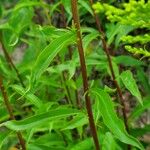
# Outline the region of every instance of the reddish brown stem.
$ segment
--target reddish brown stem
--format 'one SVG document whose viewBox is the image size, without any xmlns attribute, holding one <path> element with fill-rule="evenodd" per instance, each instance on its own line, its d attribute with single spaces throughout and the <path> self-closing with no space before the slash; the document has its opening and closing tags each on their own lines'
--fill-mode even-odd
<svg viewBox="0 0 150 150">
<path fill-rule="evenodd" d="M 6 59 L 8 63 L 9 67 L 14 69 L 19 80 L 23 88 L 24 87 L 25 89 L 25 86 L 22 79 L 18 70 L 14 64 L 6 49 L 3 43 L 1 38 L 0 37 L 0 42 L 2 46 L 2 50 Z M 1 36 L 1 35 L 0 34 L 0 36 Z"/>
<path fill-rule="evenodd" d="M 77 0 L 73 0 L 71 1 L 72 13 L 75 27 L 77 30 L 77 44 L 80 60 L 81 69 L 82 73 L 83 85 L 85 97 L 86 107 L 88 115 L 88 116 L 90 127 L 92 134 L 95 145 L 96 150 L 99 150 L 100 148 L 97 134 L 96 127 L 95 125 L 92 111 L 91 102 L 90 98 L 87 93 L 89 87 L 88 86 L 87 72 L 85 63 L 85 59 L 84 54 L 82 41 L 80 29 L 80 24 L 78 10 L 77 4 Z"/>
<path fill-rule="evenodd" d="M 11 120 L 15 120 L 15 118 L 13 114 L 13 109 L 10 103 L 9 102 L 7 94 L 5 88 L 3 84 L 2 77 L 0 77 L 0 89 L 2 93 L 3 99 L 8 112 Z M 21 132 L 17 132 L 17 136 L 19 141 L 22 148 L 22 150 L 26 150 L 26 148 L 24 140 L 22 136 Z"/>
<path fill-rule="evenodd" d="M 120 102 L 123 107 L 122 106 L 122 110 L 125 126 L 127 131 L 129 132 L 128 124 L 127 123 L 127 119 L 126 110 L 125 103 L 124 101 L 122 92 L 120 87 L 116 79 L 112 63 L 112 60 L 110 54 L 109 49 L 106 42 L 105 38 L 105 34 L 103 30 L 99 19 L 97 15 L 93 9 L 93 12 L 96 23 L 98 30 L 101 35 L 101 37 L 103 48 L 106 54 L 108 61 L 109 66 L 111 73 L 112 78 L 115 85 L 117 89 L 118 97 L 119 95 Z M 91 5 L 91 8 L 93 4 L 93 0 L 89 0 Z"/>
</svg>

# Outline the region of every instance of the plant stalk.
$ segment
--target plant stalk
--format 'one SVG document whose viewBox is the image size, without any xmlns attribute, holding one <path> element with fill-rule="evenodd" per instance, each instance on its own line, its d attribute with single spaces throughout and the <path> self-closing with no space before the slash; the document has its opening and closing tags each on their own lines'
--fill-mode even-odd
<svg viewBox="0 0 150 150">
<path fill-rule="evenodd" d="M 105 32 L 103 30 L 99 19 L 98 16 L 93 9 L 94 8 L 92 8 L 95 20 L 97 27 L 98 30 L 101 35 L 102 45 L 107 57 L 109 66 L 111 73 L 112 78 L 115 85 L 117 89 L 118 97 L 119 95 L 120 102 L 123 107 L 122 108 L 123 117 L 125 126 L 127 131 L 129 132 L 129 128 L 127 123 L 127 119 L 126 108 L 123 96 L 122 91 L 116 79 L 112 63 L 112 61 L 109 50 L 107 43 L 105 39 Z M 89 0 L 91 5 L 91 8 L 93 4 L 93 0 Z"/>
<path fill-rule="evenodd" d="M 85 97 L 86 108 L 87 110 L 88 116 L 90 127 L 94 142 L 96 150 L 100 150 L 100 147 L 97 134 L 96 127 L 94 121 L 92 110 L 90 97 L 89 97 L 87 93 L 89 88 L 88 85 L 87 72 L 86 67 L 84 54 L 82 40 L 80 29 L 80 24 L 78 11 L 77 2 L 79 1 L 75 0 L 71 0 L 72 13 L 75 27 L 77 30 L 77 43 L 78 51 L 80 59 L 81 71 L 82 73 L 83 85 Z"/>
<path fill-rule="evenodd" d="M 15 118 L 13 114 L 13 109 L 10 103 L 9 102 L 7 93 L 3 84 L 2 77 L 0 77 L 0 89 L 2 93 L 3 99 L 8 112 L 11 120 L 15 120 Z M 22 148 L 22 150 L 26 150 L 26 148 L 24 140 L 22 136 L 21 132 L 17 132 L 17 136 L 19 141 Z"/>
<path fill-rule="evenodd" d="M 2 50 L 7 61 L 10 68 L 13 68 L 16 73 L 17 76 L 20 82 L 20 84 L 23 85 L 21 86 L 25 88 L 25 84 L 24 84 L 20 74 L 18 70 L 14 64 L 6 49 L 3 43 L 1 38 L 0 37 L 0 42 L 2 46 Z M 1 35 L 0 34 L 0 36 L 1 36 Z"/>
</svg>

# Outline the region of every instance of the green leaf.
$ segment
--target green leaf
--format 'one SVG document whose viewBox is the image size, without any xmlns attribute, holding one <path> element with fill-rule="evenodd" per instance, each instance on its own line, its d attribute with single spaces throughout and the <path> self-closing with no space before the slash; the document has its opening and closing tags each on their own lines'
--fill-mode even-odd
<svg viewBox="0 0 150 150">
<path fill-rule="evenodd" d="M 106 28 L 107 26 L 107 32 L 108 42 L 107 40 L 108 45 L 109 45 L 113 42 L 114 38 L 118 33 L 119 31 L 120 33 L 121 25 L 119 24 L 115 25 L 111 23 L 112 24 L 107 24 Z"/>
<path fill-rule="evenodd" d="M 69 116 L 78 114 L 79 112 L 79 111 L 74 109 L 68 108 L 59 108 L 61 109 L 52 110 L 48 111 L 48 112 L 36 115 L 33 116 L 20 121 L 18 121 L 14 120 L 5 122 L 1 124 L 0 123 L 0 127 L 3 126 L 4 126 L 12 130 L 18 131 L 21 130 L 32 129 L 30 128 L 36 127 L 40 125 L 45 121 L 47 121 L 51 120 L 56 121 L 58 119 L 64 118 Z"/>
<path fill-rule="evenodd" d="M 143 105 L 143 103 L 141 95 L 135 80 L 133 77 L 133 75 L 131 71 L 127 70 L 127 71 L 122 72 L 120 76 L 121 79 L 126 88 L 130 91 L 133 96 L 135 96 L 140 104 Z"/>
<path fill-rule="evenodd" d="M 17 44 L 19 39 L 17 35 L 16 34 L 12 34 L 12 35 L 9 40 L 10 40 L 8 45 L 13 47 L 14 46 Z"/>
<path fill-rule="evenodd" d="M 3 105 L 1 105 L 0 108 L 0 113 L 1 111 L 0 116 L 0 122 L 2 122 L 8 119 L 9 119 L 10 115 L 9 117 L 8 111 L 7 111 L 5 106 Z M 1 97 L 1 99 L 2 99 L 2 98 Z"/>
<path fill-rule="evenodd" d="M 9 131 L 7 131 L 2 132 L 1 130 L 0 137 L 0 150 L 4 142 L 7 138 L 13 131 L 7 130 Z"/>
<path fill-rule="evenodd" d="M 115 46 L 118 47 L 120 42 L 121 42 L 123 36 L 127 35 L 128 33 L 135 29 L 136 28 L 130 25 L 125 25 L 121 24 L 121 28 L 118 32 L 117 37 L 116 35 Z M 120 33 L 120 31 L 121 31 L 121 32 Z"/>
<path fill-rule="evenodd" d="M 120 42 L 122 37 L 126 35 L 135 28 L 133 27 L 128 25 L 118 24 L 120 23 L 115 24 L 113 23 L 109 23 L 111 24 L 107 24 L 107 34 L 108 40 L 107 42 L 109 46 L 113 41 L 116 35 L 115 45 L 117 48 Z"/>
<path fill-rule="evenodd" d="M 89 150 L 93 149 L 93 143 L 91 138 L 88 138 L 84 140 L 83 141 L 78 143 L 73 146 L 70 150 Z"/>
<path fill-rule="evenodd" d="M 143 100 L 143 105 L 142 106 L 140 105 L 136 106 L 132 111 L 132 112 L 129 117 L 129 119 L 128 117 L 129 122 L 135 119 L 141 115 L 146 109 L 150 109 L 150 97 L 145 97 Z"/>
<path fill-rule="evenodd" d="M 71 4 L 70 1 L 65 0 L 61 0 L 62 3 L 68 15 L 67 20 L 68 23 L 72 18 Z"/>
<path fill-rule="evenodd" d="M 95 39 L 99 36 L 101 35 L 97 32 L 99 31 L 97 31 L 96 30 L 92 32 L 87 35 L 83 38 L 83 42 L 84 50 L 87 50 L 85 51 L 89 50 L 89 45 L 91 41 Z"/>
<path fill-rule="evenodd" d="M 149 95 L 150 88 L 149 77 L 147 74 L 146 72 L 145 74 L 144 67 L 143 68 L 141 67 L 137 67 L 137 79 L 141 84 L 143 88 L 144 94 L 147 93 Z"/>
<path fill-rule="evenodd" d="M 138 148 L 142 150 L 144 150 L 144 149 L 140 142 L 136 139 L 130 135 L 129 135 L 125 129 L 125 127 L 122 121 L 122 120 L 117 117 L 113 102 L 112 101 L 109 95 L 104 91 L 100 89 L 93 89 L 91 92 L 96 96 L 97 100 L 99 100 L 100 101 L 99 106 L 100 111 L 104 122 L 105 124 L 114 135 L 119 140 L 124 143 L 129 144 Z"/>
<path fill-rule="evenodd" d="M 66 124 L 65 127 L 64 126 L 62 130 L 74 129 L 75 128 L 80 127 L 86 124 L 88 124 L 88 120 L 87 116 L 83 115 L 84 114 L 79 114 L 79 117 L 78 115 L 74 117 L 71 121 Z"/>
<path fill-rule="evenodd" d="M 0 24 L 0 30 L 7 29 L 12 30 L 12 27 L 7 23 L 3 23 L 5 24 Z"/>
<path fill-rule="evenodd" d="M 13 74 L 13 70 L 12 72 L 8 67 L 8 66 L 3 58 L 4 57 L 0 57 L 0 69 L 1 75 L 3 75 L 7 77 L 7 79 L 11 80 L 9 79 L 15 79 L 15 74 Z"/>
<path fill-rule="evenodd" d="M 112 93 L 116 92 L 116 89 L 113 89 L 109 87 L 106 85 L 104 87 L 104 91 L 111 94 Z"/>
<path fill-rule="evenodd" d="M 40 136 L 36 139 L 35 139 L 33 143 L 36 143 L 34 144 L 39 143 L 46 145 L 48 144 L 49 145 L 60 145 L 58 146 L 64 145 L 63 136 L 62 138 L 61 134 L 53 132 L 51 132 L 51 134 L 48 133 Z"/>
<path fill-rule="evenodd" d="M 0 19 L 2 17 L 3 13 L 3 8 L 1 2 L 0 3 Z"/>
<path fill-rule="evenodd" d="M 61 146 L 55 146 L 57 145 L 53 146 L 48 146 L 36 143 L 32 144 L 29 144 L 27 148 L 29 150 L 65 150 L 67 149 Z"/>
<path fill-rule="evenodd" d="M 23 9 L 20 9 L 16 11 L 13 12 L 9 20 L 9 25 L 14 29 L 14 33 L 20 34 L 22 31 L 22 30 L 26 28 L 31 24 L 34 13 L 33 14 L 33 9 L 25 8 L 21 8 Z"/>
<path fill-rule="evenodd" d="M 11 47 L 15 46 L 18 43 L 19 39 L 20 36 L 25 29 L 27 29 L 31 23 L 32 21 L 33 14 L 33 10 L 31 9 L 25 8 L 21 8 L 23 9 L 18 9 L 17 11 L 13 11 L 8 21 L 8 25 L 6 24 L 3 25 L 5 26 L 1 26 L 8 30 L 3 30 L 3 41 L 6 48 L 7 49 L 10 51 Z"/>
<path fill-rule="evenodd" d="M 31 79 L 32 83 L 33 81 L 38 79 L 41 75 L 47 68 L 50 64 L 54 58 L 63 48 L 71 43 L 73 43 L 75 40 L 76 35 L 75 32 L 66 30 L 66 33 L 63 33 L 65 34 L 61 36 L 52 41 L 39 55 L 32 69 Z"/>
<path fill-rule="evenodd" d="M 35 6 L 39 6 L 44 5 L 42 3 L 38 2 L 33 2 L 29 1 L 27 2 L 21 2 L 17 4 L 13 10 L 13 11 L 17 11 L 22 8 Z"/>
<path fill-rule="evenodd" d="M 56 2 L 58 3 L 55 3 L 51 6 L 50 11 L 50 16 L 52 16 L 54 12 L 57 8 L 58 7 L 60 6 L 61 2 Z"/>
<path fill-rule="evenodd" d="M 26 98 L 30 103 L 39 108 L 41 108 L 43 104 L 42 102 L 38 97 L 31 93 L 29 91 L 27 94 L 25 89 L 18 85 L 12 85 L 11 87 L 18 93 Z"/>
<path fill-rule="evenodd" d="M 103 140 L 102 145 L 102 150 L 121 150 L 121 148 L 117 145 L 115 140 L 113 136 L 110 132 L 106 132 L 106 133 Z"/>
<path fill-rule="evenodd" d="M 84 33 L 90 33 L 98 31 L 94 29 L 95 28 L 87 27 L 81 27 L 81 32 Z"/>
<path fill-rule="evenodd" d="M 2 37 L 3 43 L 5 48 L 10 52 L 12 51 L 14 46 L 18 43 L 19 37 L 11 28 L 11 30 L 9 29 L 5 29 L 7 30 L 3 30 L 2 33 Z"/>
<path fill-rule="evenodd" d="M 130 130 L 131 134 L 136 137 L 140 137 L 147 133 L 149 133 L 150 129 L 150 124 L 146 125 L 144 127 L 140 128 L 134 128 Z"/>
<path fill-rule="evenodd" d="M 88 3 L 88 1 L 86 2 L 82 0 L 79 0 L 79 4 L 84 8 L 91 14 L 93 15 L 93 12 L 91 8 Z"/>
<path fill-rule="evenodd" d="M 114 58 L 116 63 L 119 64 L 121 64 L 125 66 L 141 66 L 145 64 L 143 62 L 132 57 L 127 55 L 120 55 L 122 56 L 118 56 Z"/>
<path fill-rule="evenodd" d="M 119 70 L 118 65 L 114 62 L 116 61 L 112 61 L 112 65 L 116 78 L 119 76 Z M 111 72 L 108 62 L 107 64 L 107 69 L 110 76 L 111 76 Z"/>
</svg>

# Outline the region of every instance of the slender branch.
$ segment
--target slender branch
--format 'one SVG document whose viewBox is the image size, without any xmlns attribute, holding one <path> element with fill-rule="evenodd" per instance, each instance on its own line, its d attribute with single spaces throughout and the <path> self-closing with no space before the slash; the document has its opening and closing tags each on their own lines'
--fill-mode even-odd
<svg viewBox="0 0 150 150">
<path fill-rule="evenodd" d="M 77 0 L 71 0 L 72 13 L 75 26 L 77 30 L 77 43 L 78 51 L 80 59 L 81 69 L 82 73 L 83 85 L 85 97 L 86 107 L 88 114 L 88 116 L 90 127 L 92 134 L 95 145 L 96 150 L 99 150 L 100 148 L 97 134 L 96 127 L 94 121 L 92 110 L 90 97 L 86 94 L 89 88 L 88 85 L 87 72 L 85 63 L 85 59 L 84 54 L 82 41 L 80 29 L 80 24 L 78 10 L 77 4 Z"/>
<path fill-rule="evenodd" d="M 129 128 L 127 122 L 126 108 L 125 103 L 123 97 L 122 91 L 116 79 L 112 63 L 112 61 L 109 50 L 107 43 L 105 39 L 105 34 L 103 30 L 99 19 L 97 14 L 96 14 L 94 10 L 93 11 L 93 12 L 96 23 L 98 30 L 101 35 L 101 37 L 103 48 L 106 54 L 108 61 L 109 66 L 111 73 L 112 78 L 115 85 L 117 89 L 118 97 L 119 95 L 121 105 L 123 106 L 122 109 L 123 116 L 125 125 L 127 131 L 129 132 Z M 91 8 L 93 4 L 93 0 L 89 0 L 91 5 Z"/>
<path fill-rule="evenodd" d="M 22 79 L 20 74 L 18 70 L 14 64 L 6 49 L 3 43 L 1 38 L 0 37 L 0 42 L 2 46 L 2 50 L 6 59 L 8 63 L 9 67 L 14 69 L 19 80 L 23 88 L 24 87 L 25 89 L 25 86 Z M 1 36 L 1 35 L 0 34 L 0 36 Z"/>
<path fill-rule="evenodd" d="M 2 93 L 3 99 L 8 112 L 11 120 L 15 120 L 15 118 L 13 114 L 13 109 L 10 103 L 9 102 L 8 98 L 7 93 L 3 84 L 2 77 L 0 77 L 0 89 Z M 17 136 L 19 141 L 22 148 L 22 150 L 26 150 L 26 148 L 24 140 L 22 136 L 21 132 L 17 132 Z"/>
<path fill-rule="evenodd" d="M 66 17 L 65 16 L 65 12 L 63 4 L 60 4 L 60 6 L 62 18 L 63 27 L 66 28 L 67 26 Z M 78 108 L 81 108 L 81 104 L 78 93 L 77 89 L 75 90 L 76 104 Z M 72 50 L 70 46 L 69 45 L 68 50 L 70 60 L 72 60 Z M 74 74 L 73 79 L 75 82 L 76 80 L 76 78 Z M 68 88 L 68 90 L 69 90 L 69 89 Z"/>
</svg>

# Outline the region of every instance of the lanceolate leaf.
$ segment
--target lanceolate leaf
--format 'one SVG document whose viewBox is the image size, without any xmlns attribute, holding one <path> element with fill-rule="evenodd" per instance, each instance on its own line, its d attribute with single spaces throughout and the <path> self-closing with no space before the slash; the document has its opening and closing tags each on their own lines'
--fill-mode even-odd
<svg viewBox="0 0 150 150">
<path fill-rule="evenodd" d="M 16 5 L 13 11 L 18 11 L 16 10 L 26 7 L 41 6 L 43 4 L 39 2 L 33 2 L 29 1 L 27 2 L 22 2 Z"/>
<path fill-rule="evenodd" d="M 57 119 L 64 118 L 68 116 L 74 115 L 79 113 L 79 111 L 74 109 L 68 108 L 59 108 L 61 109 L 52 110 L 45 113 L 40 114 L 36 115 L 33 116 L 20 121 L 12 120 L 14 121 L 8 121 L 1 124 L 0 126 L 4 126 L 12 130 L 18 131 L 19 130 L 23 130 L 30 129 L 36 126 L 41 125 L 44 121 L 51 120 L 56 121 Z"/>
<path fill-rule="evenodd" d="M 88 2 L 81 0 L 79 0 L 80 5 L 82 5 L 87 11 L 93 15 L 93 12 L 91 8 L 88 4 Z"/>
<path fill-rule="evenodd" d="M 93 88 L 92 93 L 98 98 L 96 99 L 100 101 L 99 106 L 99 107 L 103 120 L 105 124 L 114 135 L 117 138 L 122 142 L 128 144 L 129 144 L 138 148 L 142 150 L 144 150 L 143 146 L 140 143 L 140 142 L 130 135 L 129 135 L 125 129 L 125 127 L 122 121 L 122 120 L 117 117 L 113 103 L 110 97 L 105 91 L 98 89 L 94 89 Z"/>
<path fill-rule="evenodd" d="M 119 64 L 121 64 L 125 66 L 140 66 L 144 65 L 144 62 L 141 62 L 141 61 L 134 58 L 130 56 L 126 55 L 120 55 L 122 56 L 117 56 L 114 58 L 116 63 Z"/>
<path fill-rule="evenodd" d="M 88 51 L 90 50 L 88 47 L 91 41 L 97 38 L 99 35 L 98 31 L 95 30 L 95 33 L 94 31 L 90 33 L 83 38 L 83 42 L 84 48 L 87 52 Z"/>
<path fill-rule="evenodd" d="M 130 91 L 133 96 L 135 96 L 141 105 L 143 104 L 141 94 L 140 93 L 137 85 L 135 79 L 134 79 L 132 74 L 131 71 L 128 70 L 121 73 L 123 74 L 120 75 L 120 79 L 121 78 L 123 83 L 128 90 Z"/>
<path fill-rule="evenodd" d="M 107 132 L 104 137 L 102 145 L 102 150 L 122 150 L 116 143 L 116 142 L 113 136 L 110 132 Z"/>
<path fill-rule="evenodd" d="M 12 88 L 18 93 L 26 98 L 30 103 L 39 108 L 42 107 L 43 103 L 42 102 L 38 97 L 33 94 L 28 92 L 27 94 L 25 90 L 25 89 L 18 85 L 12 85 Z"/>
<path fill-rule="evenodd" d="M 120 42 L 122 37 L 126 35 L 135 28 L 133 26 L 118 24 L 120 23 L 116 24 L 110 23 L 112 24 L 108 24 L 107 27 L 107 33 L 108 41 L 108 45 L 110 45 L 113 41 L 115 38 L 115 46 L 117 47 L 118 46 Z M 116 35 L 116 39 L 115 37 Z"/>
<path fill-rule="evenodd" d="M 67 29 L 65 34 L 61 36 L 52 41 L 39 55 L 36 61 L 34 67 L 33 65 L 31 79 L 33 82 L 34 80 L 39 78 L 41 75 L 46 69 L 54 58 L 63 48 L 71 43 L 73 43 L 75 40 L 75 33 L 73 31 L 68 31 Z"/>
</svg>

